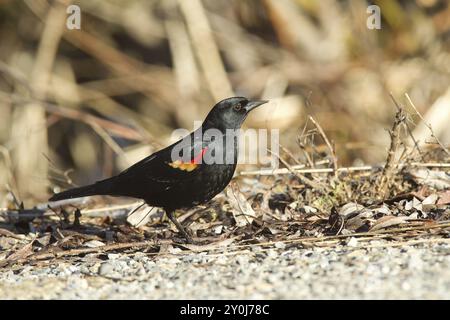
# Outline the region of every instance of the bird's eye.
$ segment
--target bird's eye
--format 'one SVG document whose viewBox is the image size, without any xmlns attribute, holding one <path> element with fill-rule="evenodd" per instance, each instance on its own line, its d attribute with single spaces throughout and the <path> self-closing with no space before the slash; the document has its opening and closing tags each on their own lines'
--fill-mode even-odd
<svg viewBox="0 0 450 320">
<path fill-rule="evenodd" d="M 239 111 L 243 108 L 242 107 L 241 103 L 237 103 L 239 104 L 234 105 L 234 109 L 237 111 Z"/>
</svg>

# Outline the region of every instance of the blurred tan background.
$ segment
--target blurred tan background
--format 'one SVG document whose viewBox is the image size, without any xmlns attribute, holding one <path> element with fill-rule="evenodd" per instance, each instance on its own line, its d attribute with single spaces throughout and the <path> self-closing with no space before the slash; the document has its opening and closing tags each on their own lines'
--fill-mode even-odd
<svg viewBox="0 0 450 320">
<path fill-rule="evenodd" d="M 280 129 L 281 144 L 302 163 L 300 148 L 309 137 L 301 134 L 308 130 L 307 116 L 312 114 L 335 144 L 340 165 L 373 164 L 384 160 L 389 142 L 388 130 L 396 110 L 389 92 L 410 112 L 409 123 L 419 143 L 431 142 L 429 131 L 412 110 L 403 94 L 408 93 L 417 108 L 432 125 L 437 136 L 446 144 L 450 143 L 450 3 L 443 0 L 381 0 L 372 2 L 381 8 L 381 30 L 371 30 L 366 27 L 368 1 L 304 0 L 227 1 L 171 0 L 158 1 L 138 0 L 76 1 L 0 0 L 0 206 L 7 206 L 13 195 L 28 206 L 46 200 L 51 191 L 75 184 L 89 183 L 116 173 L 161 147 L 169 145 L 172 130 L 180 127 L 192 130 L 193 120 L 202 120 L 213 104 L 223 98 L 233 95 L 270 99 L 271 103 L 251 115 L 246 123 L 247 127 Z M 81 8 L 81 30 L 69 30 L 66 26 L 67 8 L 72 3 Z M 324 143 L 318 139 L 316 153 Z"/>
</svg>

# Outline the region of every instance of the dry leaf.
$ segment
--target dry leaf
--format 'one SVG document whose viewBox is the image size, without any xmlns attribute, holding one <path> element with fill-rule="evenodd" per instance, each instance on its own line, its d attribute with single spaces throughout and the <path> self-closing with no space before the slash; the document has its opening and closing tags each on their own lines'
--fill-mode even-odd
<svg viewBox="0 0 450 320">
<path fill-rule="evenodd" d="M 189 225 L 189 229 L 193 232 L 195 233 L 196 232 L 199 230 L 204 230 L 209 229 L 218 225 L 221 225 L 222 223 L 217 221 L 215 222 L 202 223 L 195 221 Z"/>
<path fill-rule="evenodd" d="M 392 226 L 401 224 L 407 222 L 408 220 L 412 220 L 410 217 L 406 216 L 401 216 L 397 217 L 393 216 L 385 216 L 376 221 L 376 222 L 370 230 L 370 231 L 374 231 L 386 228 Z"/>
<path fill-rule="evenodd" d="M 215 242 L 204 245 L 184 244 L 178 244 L 181 246 L 193 251 L 206 251 L 218 248 L 227 246 L 234 242 L 238 237 L 233 237 L 231 238 L 230 238 Z"/>
<path fill-rule="evenodd" d="M 404 209 L 407 211 L 411 211 L 409 210 L 413 209 L 413 201 L 411 200 L 412 201 L 407 201 L 404 207 Z"/>
<path fill-rule="evenodd" d="M 16 234 L 6 229 L 2 228 L 0 228 L 0 236 L 3 236 L 12 238 L 20 240 L 22 240 L 26 238 L 26 236 L 21 234 Z"/>
<path fill-rule="evenodd" d="M 420 184 L 424 184 L 432 187 L 438 190 L 441 190 L 450 188 L 450 175 L 443 171 L 434 171 L 427 169 L 418 169 L 410 172 L 415 181 Z"/>
<path fill-rule="evenodd" d="M 427 212 L 436 207 L 436 205 L 435 204 L 438 199 L 438 195 L 436 194 L 432 194 L 430 195 L 422 201 L 422 210 Z"/>
<path fill-rule="evenodd" d="M 375 213 L 380 213 L 384 215 L 391 215 L 392 213 L 391 209 L 385 204 L 382 205 L 382 206 L 371 210 Z"/>
<path fill-rule="evenodd" d="M 368 222 L 370 223 L 374 220 L 370 218 L 374 217 L 373 216 L 373 212 L 369 209 L 368 209 L 363 206 L 356 203 L 351 202 L 346 204 L 339 209 L 339 215 L 345 219 L 345 228 L 349 230 L 357 230 Z"/>
<path fill-rule="evenodd" d="M 446 190 L 446 191 L 439 193 L 439 198 L 436 204 L 439 205 L 441 205 L 450 204 L 450 190 Z"/>
<path fill-rule="evenodd" d="M 33 250 L 32 249 L 34 242 L 36 238 L 30 241 L 30 242 L 7 257 L 6 261 L 13 261 L 23 259 L 33 254 Z"/>
<path fill-rule="evenodd" d="M 364 209 L 365 209 L 365 207 L 361 205 L 356 203 L 350 202 L 341 207 L 338 212 L 340 216 L 344 217 L 345 218 L 349 218 L 349 217 L 354 215 L 358 212 Z"/>
<path fill-rule="evenodd" d="M 214 228 L 214 233 L 219 235 L 220 234 L 221 234 L 223 229 L 223 225 L 218 225 L 218 226 Z"/>
<path fill-rule="evenodd" d="M 242 193 L 237 190 L 234 190 L 230 187 L 226 189 L 226 193 L 229 204 L 230 204 L 232 213 L 238 227 L 242 227 L 248 224 L 252 224 L 253 219 L 256 215 L 253 209 L 250 204 Z"/>
<path fill-rule="evenodd" d="M 158 208 L 149 206 L 144 203 L 140 203 L 135 207 L 131 210 L 127 218 L 127 221 L 131 226 L 138 227 L 142 226 L 148 223 L 152 215 L 156 213 L 158 210 Z"/>
<path fill-rule="evenodd" d="M 375 220 L 371 219 L 373 217 L 373 213 L 371 210 L 364 208 L 360 213 L 350 219 L 348 219 L 345 223 L 345 228 L 351 230 L 356 230 L 365 225 L 369 222 L 370 223 L 371 223 Z"/>
<path fill-rule="evenodd" d="M 90 240 L 92 241 L 88 241 L 83 244 L 84 247 L 93 248 L 95 248 L 100 247 L 106 245 L 102 242 L 97 240 Z"/>
</svg>

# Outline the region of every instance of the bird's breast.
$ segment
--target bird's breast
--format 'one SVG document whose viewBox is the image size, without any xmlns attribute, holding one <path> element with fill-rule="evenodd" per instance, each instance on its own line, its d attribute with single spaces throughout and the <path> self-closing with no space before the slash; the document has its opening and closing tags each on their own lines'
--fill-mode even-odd
<svg viewBox="0 0 450 320">
<path fill-rule="evenodd" d="M 208 165 L 202 164 L 189 180 L 172 187 L 168 192 L 170 192 L 172 197 L 173 205 L 176 208 L 188 207 L 209 201 L 226 187 L 232 178 L 235 170 L 236 164 L 218 164 Z"/>
</svg>

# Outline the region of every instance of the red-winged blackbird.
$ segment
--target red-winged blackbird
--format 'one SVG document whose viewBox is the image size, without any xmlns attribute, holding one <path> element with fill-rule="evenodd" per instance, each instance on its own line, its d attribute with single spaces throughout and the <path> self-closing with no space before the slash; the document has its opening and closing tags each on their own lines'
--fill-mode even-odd
<svg viewBox="0 0 450 320">
<path fill-rule="evenodd" d="M 161 207 L 165 210 L 169 218 L 188 241 L 192 241 L 189 235 L 177 220 L 174 213 L 176 209 L 189 207 L 209 201 L 226 187 L 232 178 L 236 167 L 238 156 L 238 137 L 237 132 L 250 111 L 268 101 L 249 100 L 243 97 L 233 97 L 221 101 L 214 106 L 207 116 L 202 126 L 183 139 L 147 157 L 116 176 L 95 183 L 90 185 L 72 189 L 53 195 L 49 201 L 53 201 L 95 195 L 127 196 L 144 199 L 149 206 Z"/>
</svg>

